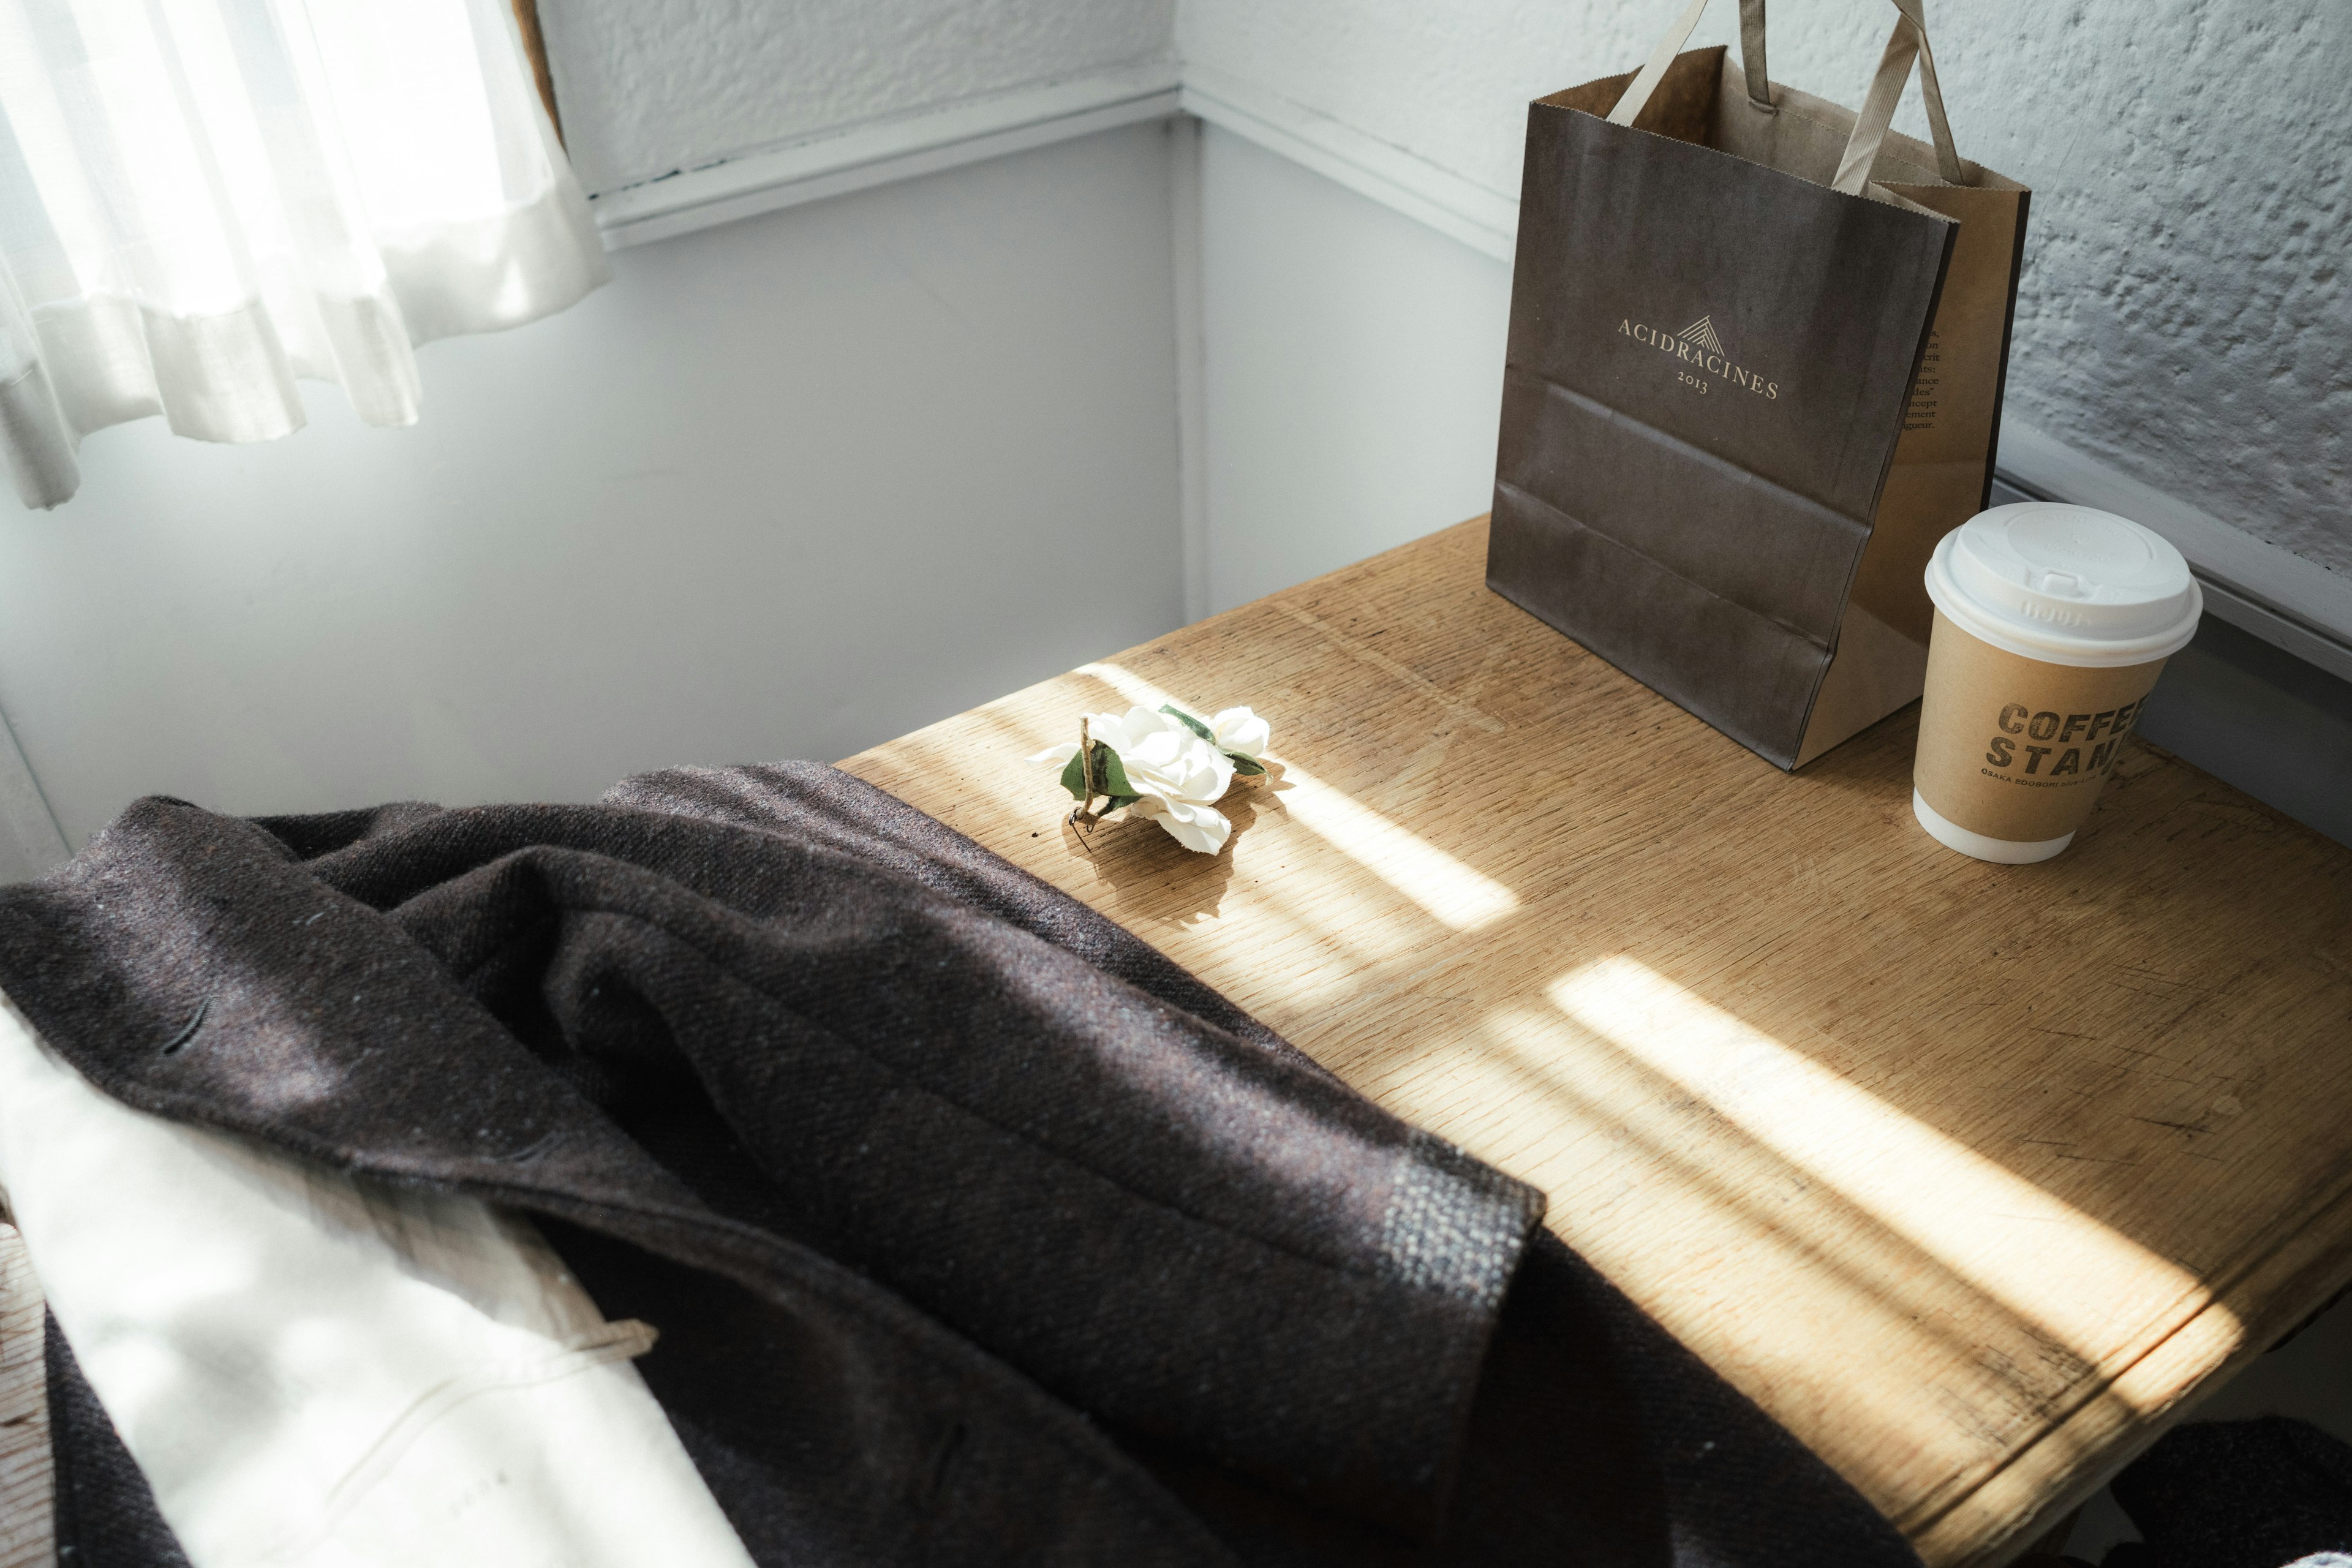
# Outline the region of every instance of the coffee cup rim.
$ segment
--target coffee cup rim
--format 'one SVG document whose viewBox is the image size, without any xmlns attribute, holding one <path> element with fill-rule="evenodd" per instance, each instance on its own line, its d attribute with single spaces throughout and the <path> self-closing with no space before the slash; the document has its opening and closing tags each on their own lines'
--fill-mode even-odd
<svg viewBox="0 0 2352 1568">
<path fill-rule="evenodd" d="M 1968 523 L 1939 540 L 1925 574 L 1927 595 L 1948 619 L 1981 640 L 2024 658 L 2083 668 L 2125 667 L 2168 658 L 2193 638 L 2202 613 L 2202 589 L 2182 563 L 2187 593 L 2179 617 L 2163 629 L 2122 638 L 2089 636 L 2024 618 L 1969 594 L 1954 571 L 1953 560 Z M 2165 551 L 2177 554 L 2168 542 L 2143 526 L 2091 508 L 2067 508 L 2112 519 L 2158 542 Z M 2013 509 L 2003 507 L 1979 513 L 1970 523 Z"/>
</svg>

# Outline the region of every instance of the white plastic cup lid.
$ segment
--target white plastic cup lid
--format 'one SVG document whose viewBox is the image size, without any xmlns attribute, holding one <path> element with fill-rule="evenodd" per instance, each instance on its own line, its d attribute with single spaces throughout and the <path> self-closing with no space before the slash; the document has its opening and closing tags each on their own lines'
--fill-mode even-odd
<svg viewBox="0 0 2352 1568">
<path fill-rule="evenodd" d="M 2123 666 L 2161 659 L 2189 642 L 2202 611 L 2201 593 L 2179 551 L 2159 534 L 2127 520 L 2093 508 L 2031 500 L 1988 510 L 1944 537 L 1935 551 L 1925 575 L 1928 595 L 1946 616 L 1978 637 L 2020 656 L 2074 666 Z"/>
</svg>

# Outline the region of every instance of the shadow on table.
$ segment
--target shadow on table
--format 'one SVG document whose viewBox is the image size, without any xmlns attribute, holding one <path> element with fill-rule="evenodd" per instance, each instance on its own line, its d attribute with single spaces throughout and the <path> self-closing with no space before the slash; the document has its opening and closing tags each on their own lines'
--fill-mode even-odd
<svg viewBox="0 0 2352 1568">
<path fill-rule="evenodd" d="M 1216 917 L 1234 875 L 1235 846 L 1256 821 L 1268 792 L 1281 790 L 1280 764 L 1275 763 L 1265 780 L 1239 781 L 1218 805 L 1232 826 L 1232 837 L 1219 854 L 1208 855 L 1187 849 L 1152 820 L 1126 812 L 1085 830 L 1065 817 L 1060 829 L 1066 846 L 1090 862 L 1096 876 L 1117 890 L 1117 917 L 1129 921 L 1165 921 L 1181 925 Z"/>
</svg>

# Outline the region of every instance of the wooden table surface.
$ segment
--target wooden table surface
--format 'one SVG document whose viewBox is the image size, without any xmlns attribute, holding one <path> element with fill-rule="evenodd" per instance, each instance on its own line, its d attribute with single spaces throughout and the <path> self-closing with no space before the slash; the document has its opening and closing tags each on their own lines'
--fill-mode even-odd
<svg viewBox="0 0 2352 1568">
<path fill-rule="evenodd" d="M 52 1562 L 52 1485 L 44 1364 L 43 1300 L 15 1227 L 0 1219 L 0 1568 L 47 1568 Z"/>
<path fill-rule="evenodd" d="M 2194 769 L 2136 742 L 2074 848 L 2041 867 L 1989 867 L 1934 845 L 1907 811 L 1914 717 L 1895 717 L 1793 776 L 1782 774 L 1483 588 L 1484 521 L 1473 521 L 944 721 L 844 763 L 1105 911 L 1203 975 L 1383 1104 L 1547 1190 L 1552 1228 L 1863 1489 L 1938 1564 L 1998 1560 L 2090 1491 L 2194 1396 L 2352 1281 L 2352 855 Z M 1220 857 L 1192 856 L 1148 822 L 1109 822 L 1080 843 L 1051 773 L 1021 759 L 1074 733 L 1080 713 L 1172 699 L 1202 710 L 1248 702 L 1275 721 L 1274 773 L 1228 798 L 1236 834 Z M 0 1226 L 0 1568 L 48 1562 L 47 1455 L 39 1380 L 39 1297 L 11 1232 Z"/>
<path fill-rule="evenodd" d="M 934 725 L 843 763 L 1101 910 L 1200 973 L 1380 1102 L 1548 1191 L 1551 1228 L 1864 1491 L 1937 1564 L 1999 1561 L 2092 1491 L 2192 1398 L 2352 1281 L 2352 854 L 2170 756 L 2134 742 L 2074 848 L 2039 867 L 1992 867 L 1937 847 L 1908 811 L 1916 708 L 1786 776 L 1484 588 L 1485 522 L 1475 521 Z M 1080 714 L 1172 699 L 1200 712 L 1246 702 L 1273 721 L 1276 773 L 1228 797 L 1234 839 L 1220 857 L 1191 855 L 1148 821 L 1106 823 L 1081 844 L 1051 771 L 1021 759 L 1075 732 Z"/>
</svg>

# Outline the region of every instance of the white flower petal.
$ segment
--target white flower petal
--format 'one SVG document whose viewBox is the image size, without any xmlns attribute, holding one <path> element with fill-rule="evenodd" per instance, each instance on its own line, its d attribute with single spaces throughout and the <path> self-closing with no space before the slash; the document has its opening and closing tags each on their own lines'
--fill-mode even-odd
<svg viewBox="0 0 2352 1568">
<path fill-rule="evenodd" d="M 1026 758 L 1029 763 L 1049 764 L 1058 768 L 1066 766 L 1072 757 L 1076 755 L 1078 748 L 1076 741 L 1047 748 Z"/>
<path fill-rule="evenodd" d="M 1114 750 L 1120 750 L 1127 742 L 1126 731 L 1127 721 L 1126 716 L 1098 712 L 1087 716 L 1087 722 L 1090 736 L 1093 740 L 1111 745 Z"/>
<path fill-rule="evenodd" d="M 1222 753 L 1203 744 L 1201 748 L 1202 754 L 1186 778 L 1185 797 L 1212 805 L 1220 800 L 1231 787 L 1234 773 L 1233 763 Z"/>
<path fill-rule="evenodd" d="M 1140 744 L 1148 738 L 1167 730 L 1171 722 L 1166 716 L 1141 706 L 1130 707 L 1118 722 L 1130 743 Z"/>
<path fill-rule="evenodd" d="M 1212 805 L 1181 804 L 1170 805 L 1153 816 L 1161 827 L 1190 851 L 1213 855 L 1220 851 L 1231 835 L 1231 824 Z"/>
<path fill-rule="evenodd" d="M 1167 731 L 1160 731 L 1139 738 L 1129 751 L 1122 753 L 1124 760 L 1130 756 L 1143 767 L 1172 772 L 1181 770 L 1184 760 L 1184 752 L 1175 735 Z"/>
<path fill-rule="evenodd" d="M 1270 724 L 1246 705 L 1220 711 L 1211 722 L 1218 749 L 1241 754 L 1255 760 L 1262 756 L 1270 742 Z"/>
<path fill-rule="evenodd" d="M 1214 804 L 1229 789 L 1234 771 L 1230 761 L 1206 743 L 1194 740 L 1173 767 L 1160 771 L 1172 799 L 1205 805 Z"/>
</svg>

